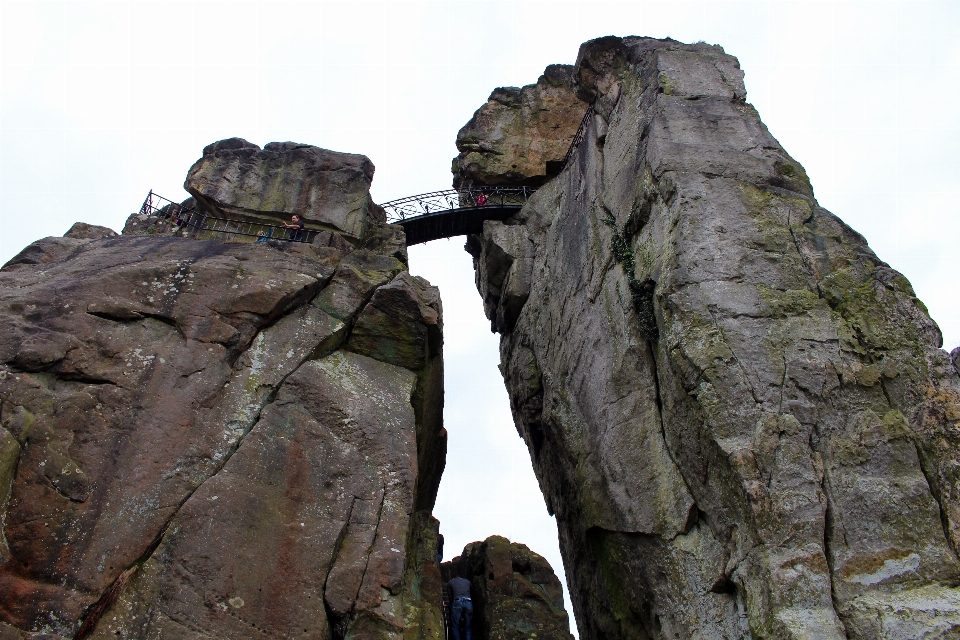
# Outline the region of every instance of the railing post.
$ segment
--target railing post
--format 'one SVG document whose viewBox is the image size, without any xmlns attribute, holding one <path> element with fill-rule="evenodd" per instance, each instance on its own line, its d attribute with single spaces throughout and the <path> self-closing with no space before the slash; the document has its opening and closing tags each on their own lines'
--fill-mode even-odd
<svg viewBox="0 0 960 640">
<path fill-rule="evenodd" d="M 141 207 L 140 212 L 141 215 L 145 214 L 149 215 L 150 208 L 152 204 L 152 197 L 153 193 L 151 188 L 148 194 Z"/>
</svg>

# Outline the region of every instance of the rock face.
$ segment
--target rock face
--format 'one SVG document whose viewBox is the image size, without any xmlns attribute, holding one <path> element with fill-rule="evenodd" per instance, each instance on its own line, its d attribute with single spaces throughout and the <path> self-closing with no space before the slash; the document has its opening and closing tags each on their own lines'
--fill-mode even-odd
<svg viewBox="0 0 960 640">
<path fill-rule="evenodd" d="M 231 138 L 206 146 L 202 156 L 191 168 L 183 186 L 195 199 L 201 210 L 215 217 L 271 222 L 286 221 L 296 212 L 312 227 L 332 230 L 353 238 L 359 238 L 370 223 L 382 220 L 377 209 L 370 200 L 369 191 L 375 168 L 366 156 L 335 152 L 308 145 L 289 142 L 271 142 L 263 148 L 239 138 Z"/>
<path fill-rule="evenodd" d="M 525 440 L 549 510 L 555 514 L 581 638 L 952 638 L 960 634 L 960 565 L 960 381 L 935 325 L 903 276 L 877 258 L 862 237 L 817 204 L 803 168 L 782 149 L 747 102 L 739 63 L 717 46 L 612 36 L 584 44 L 574 70 L 573 89 L 597 113 L 571 165 L 537 192 L 515 219 L 485 223 L 484 234 L 469 241 L 488 318 L 501 337 L 501 365 L 518 431 Z"/>
<path fill-rule="evenodd" d="M 436 555 L 437 522 L 430 516 L 445 456 L 442 410 L 441 306 L 437 289 L 407 272 L 402 231 L 346 213 L 339 220 L 363 238 L 354 244 L 331 232 L 312 245 L 293 243 L 232 245 L 170 237 L 118 236 L 78 225 L 65 237 L 35 242 L 0 270 L 0 421 L 0 494 L 4 537 L 0 541 L 0 637 L 155 638 L 436 638 L 441 635 L 440 578 Z M 217 146 L 191 173 L 199 197 L 218 198 L 201 179 L 223 155 Z M 232 149 L 241 176 L 268 161 L 248 145 Z M 350 188 L 369 183 L 368 162 L 359 160 L 343 179 Z M 357 190 L 335 196 L 333 179 L 323 190 L 324 202 L 367 202 Z"/>
<path fill-rule="evenodd" d="M 562 587 L 552 568 L 546 560 L 522 544 L 514 543 L 500 536 L 492 536 L 481 542 L 471 543 L 465 547 L 461 555 L 440 565 L 445 584 L 457 574 L 472 581 L 472 598 L 474 606 L 474 631 L 480 640 L 517 640 L 531 638 L 543 640 L 573 640 L 569 630 L 569 620 L 563 605 Z"/>
<path fill-rule="evenodd" d="M 119 235 L 114 231 L 106 227 L 88 224 L 81 222 L 76 222 L 64 236 L 67 238 L 97 240 L 98 239 L 112 237 Z"/>
<path fill-rule="evenodd" d="M 476 111 L 471 121 L 459 131 L 456 142 L 459 155 L 453 160 L 454 188 L 478 185 L 517 185 L 538 186 L 557 170 L 584 115 L 587 105 L 576 98 L 572 87 L 573 67 L 566 65 L 549 65 L 536 84 L 521 88 L 511 87 L 497 88 L 491 94 L 486 104 Z"/>
</svg>

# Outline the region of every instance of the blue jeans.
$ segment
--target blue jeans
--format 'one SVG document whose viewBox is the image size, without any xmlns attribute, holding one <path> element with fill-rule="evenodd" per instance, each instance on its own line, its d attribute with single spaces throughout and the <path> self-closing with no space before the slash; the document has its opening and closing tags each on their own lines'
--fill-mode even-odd
<svg viewBox="0 0 960 640">
<path fill-rule="evenodd" d="M 453 636 L 454 640 L 461 640 L 460 629 L 461 616 L 464 619 L 466 628 L 466 640 L 471 640 L 472 634 L 472 622 L 473 606 L 471 601 L 459 599 L 455 599 L 452 604 L 452 622 Z"/>
</svg>

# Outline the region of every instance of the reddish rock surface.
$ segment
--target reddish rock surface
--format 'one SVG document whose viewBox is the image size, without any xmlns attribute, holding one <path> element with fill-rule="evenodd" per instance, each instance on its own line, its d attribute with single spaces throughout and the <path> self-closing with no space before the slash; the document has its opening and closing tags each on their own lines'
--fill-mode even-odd
<svg viewBox="0 0 960 640">
<path fill-rule="evenodd" d="M 522 87 L 502 87 L 494 90 L 485 104 L 476 111 L 471 119 L 458 133 L 456 143 L 459 154 L 453 161 L 454 187 L 458 188 L 479 185 L 517 185 L 538 186 L 557 172 L 589 105 L 576 97 L 573 86 L 573 67 L 569 65 L 549 65 L 535 84 Z"/>
<path fill-rule="evenodd" d="M 407 273 L 402 236 L 371 223 L 357 239 L 327 233 L 317 244 L 275 243 L 233 245 L 171 237 L 120 236 L 79 224 L 67 236 L 35 242 L 0 270 L 0 420 L 0 491 L 4 535 L 0 542 L 0 637 L 244 638 L 437 637 L 440 626 L 439 573 L 435 556 L 436 521 L 430 517 L 445 454 L 442 408 L 441 309 L 437 289 Z"/>
</svg>

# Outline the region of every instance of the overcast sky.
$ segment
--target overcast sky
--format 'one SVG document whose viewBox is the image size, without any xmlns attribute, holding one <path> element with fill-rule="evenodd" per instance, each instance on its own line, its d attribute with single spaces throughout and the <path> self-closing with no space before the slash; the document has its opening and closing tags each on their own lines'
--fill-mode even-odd
<svg viewBox="0 0 960 640">
<path fill-rule="evenodd" d="M 63 233 L 77 220 L 120 228 L 151 188 L 172 200 L 183 199 L 182 180 L 207 143 L 237 135 L 258 144 L 290 140 L 369 156 L 377 167 L 372 193 L 378 202 L 448 187 L 456 134 L 495 87 L 533 84 L 548 63 L 574 63 L 580 42 L 604 35 L 640 35 L 719 44 L 742 63 L 749 98 L 774 136 L 807 169 L 819 202 L 864 234 L 879 256 L 908 277 L 943 331 L 947 349 L 960 345 L 960 186 L 960 2 L 598 2 L 239 2 L 82 2 L 16 2 L 0 2 L 0 264 L 34 239 Z M 469 259 L 459 238 L 411 248 L 411 271 L 440 286 L 445 312 L 446 420 L 451 448 L 436 510 L 451 557 L 468 542 L 498 533 L 531 546 L 561 571 L 555 524 L 546 511 L 521 440 L 516 435 L 497 365 L 498 341 L 484 318 Z"/>
</svg>

